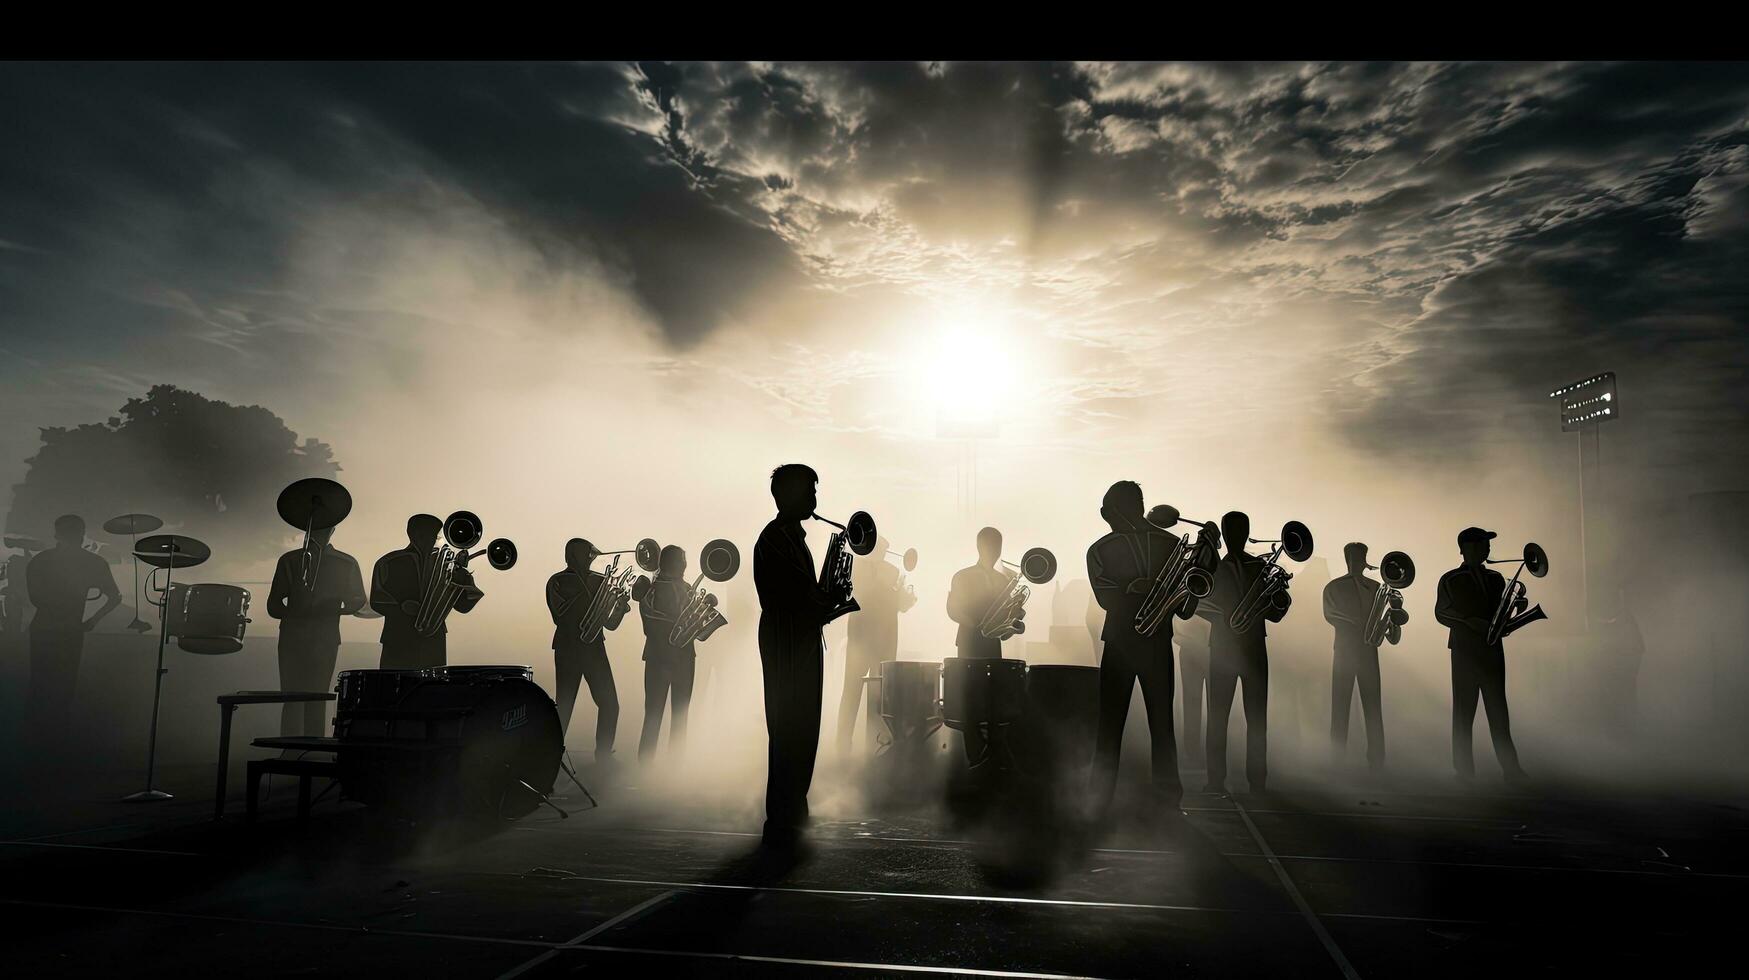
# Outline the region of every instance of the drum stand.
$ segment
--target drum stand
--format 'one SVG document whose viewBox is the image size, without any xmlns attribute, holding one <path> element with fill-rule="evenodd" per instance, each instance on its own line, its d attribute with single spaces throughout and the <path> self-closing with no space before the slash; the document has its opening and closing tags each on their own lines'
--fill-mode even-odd
<svg viewBox="0 0 1749 980">
<path fill-rule="evenodd" d="M 567 752 L 561 756 L 561 767 L 564 772 L 578 788 L 590 802 L 592 810 L 600 805 L 587 788 L 581 781 L 574 766 L 570 761 Z"/>
<path fill-rule="evenodd" d="M 161 696 L 162 678 L 167 671 L 163 666 L 165 648 L 167 643 L 168 610 L 161 608 L 154 701 L 149 741 L 148 762 L 145 790 L 123 797 L 123 802 L 153 802 L 173 799 L 172 794 L 154 788 L 155 762 L 155 746 Z M 175 564 L 173 560 L 165 569 L 166 573 L 164 594 L 167 602 Z"/>
</svg>

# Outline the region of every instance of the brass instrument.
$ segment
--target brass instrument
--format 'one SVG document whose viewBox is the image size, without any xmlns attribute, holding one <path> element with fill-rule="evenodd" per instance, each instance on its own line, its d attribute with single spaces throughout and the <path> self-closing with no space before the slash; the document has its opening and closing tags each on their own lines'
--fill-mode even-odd
<svg viewBox="0 0 1749 980">
<path fill-rule="evenodd" d="M 837 528 L 830 538 L 823 560 L 818 585 L 836 600 L 834 606 L 824 621 L 828 623 L 842 616 L 859 610 L 860 606 L 852 595 L 851 570 L 853 560 L 852 555 L 867 556 L 873 552 L 876 542 L 876 524 L 868 512 L 858 511 L 852 515 L 847 524 L 840 524 L 814 513 L 812 518 Z"/>
<path fill-rule="evenodd" d="M 1536 543 L 1526 543 L 1522 558 L 1512 559 L 1486 560 L 1487 564 L 1511 563 L 1517 562 L 1520 566 L 1505 588 L 1490 624 L 1486 639 L 1490 646 L 1531 622 L 1548 618 L 1539 604 L 1521 613 L 1515 613 L 1515 609 L 1528 603 L 1527 585 L 1520 581 L 1520 575 L 1527 570 L 1535 577 L 1542 578 L 1548 573 L 1549 563 L 1545 551 Z"/>
<path fill-rule="evenodd" d="M 634 579 L 639 568 L 649 572 L 657 571 L 660 547 L 654 538 L 646 538 L 639 541 L 635 548 L 598 553 L 593 557 L 610 554 L 615 556 L 603 574 L 604 580 L 592 597 L 579 625 L 580 640 L 590 644 L 599 638 L 616 611 L 622 613 L 628 609 L 637 589 L 637 583 Z M 634 554 L 634 562 L 621 569 L 621 554 Z M 586 570 L 582 578 L 586 584 L 587 576 Z M 648 580 L 637 579 L 647 585 Z"/>
<path fill-rule="evenodd" d="M 1400 550 L 1386 553 L 1378 566 L 1367 565 L 1367 568 L 1380 571 L 1382 583 L 1375 593 L 1365 626 L 1364 641 L 1368 647 L 1378 647 L 1394 629 L 1398 629 L 1409 620 L 1409 614 L 1403 608 L 1403 595 L 1401 590 L 1411 585 L 1415 577 L 1415 567 L 1410 557 Z"/>
<path fill-rule="evenodd" d="M 466 573 L 468 561 L 476 555 L 484 553 L 492 567 L 501 571 L 514 567 L 517 559 L 517 547 L 507 538 L 493 539 L 482 551 L 469 551 L 483 536 L 483 526 L 477 515 L 467 511 L 456 511 L 445 520 L 442 529 L 443 542 L 433 551 L 421 592 L 420 604 L 414 618 L 414 630 L 422 636 L 434 636 L 443 626 L 449 614 L 472 585 L 460 577 Z"/>
<path fill-rule="evenodd" d="M 904 570 L 907 574 L 915 570 L 919 557 L 917 548 L 909 548 L 902 556 L 888 548 L 886 555 L 897 557 L 901 557 Z M 914 587 L 906 583 L 905 576 L 901 574 L 899 582 L 906 594 L 906 600 L 901 610 L 908 609 L 916 600 L 916 595 Z"/>
<path fill-rule="evenodd" d="M 1020 563 L 1001 562 L 1016 569 L 1009 577 L 1007 587 L 990 605 L 980 623 L 979 630 L 983 637 L 1003 641 L 1025 631 L 1025 604 L 1030 595 L 1030 589 L 1026 583 L 1045 584 L 1053 578 L 1057 569 L 1057 562 L 1053 554 L 1045 548 L 1035 547 L 1024 553 Z"/>
<path fill-rule="evenodd" d="M 1277 563 L 1284 554 L 1298 563 L 1312 557 L 1314 539 L 1306 525 L 1297 521 L 1288 521 L 1283 527 L 1279 539 L 1247 539 L 1251 544 L 1268 543 L 1274 545 L 1261 572 L 1229 615 L 1228 625 L 1236 633 L 1250 632 L 1268 613 L 1286 611 L 1289 601 L 1286 591 L 1293 576 Z"/>
<path fill-rule="evenodd" d="M 314 531 L 333 528 L 348 516 L 353 505 L 350 493 L 338 482 L 323 478 L 308 478 L 295 481 L 282 490 L 275 507 L 284 522 L 304 532 L 299 565 L 301 585 L 307 590 L 313 589 L 317 581 L 324 546 L 314 538 Z M 142 515 L 126 515 L 134 518 Z"/>
<path fill-rule="evenodd" d="M 1202 558 L 1212 550 L 1219 534 L 1210 523 L 1183 519 L 1174 508 L 1166 507 L 1162 516 L 1171 520 L 1160 527 L 1165 531 L 1179 523 L 1201 524 L 1197 539 L 1193 544 L 1189 535 L 1178 536 L 1168 559 L 1158 575 L 1134 618 L 1134 631 L 1143 636 L 1153 636 L 1167 619 L 1184 608 L 1192 597 L 1199 599 L 1208 595 L 1213 585 L 1212 575 L 1203 565 Z"/>
<path fill-rule="evenodd" d="M 678 647 L 696 641 L 703 642 L 726 622 L 726 617 L 718 610 L 719 602 L 718 597 L 701 588 L 702 581 L 707 578 L 714 582 L 722 582 L 732 578 L 740 566 L 740 555 L 737 547 L 726 539 L 715 539 L 704 546 L 700 556 L 700 575 L 690 584 L 688 600 L 678 615 L 669 635 L 669 645 Z"/>
</svg>

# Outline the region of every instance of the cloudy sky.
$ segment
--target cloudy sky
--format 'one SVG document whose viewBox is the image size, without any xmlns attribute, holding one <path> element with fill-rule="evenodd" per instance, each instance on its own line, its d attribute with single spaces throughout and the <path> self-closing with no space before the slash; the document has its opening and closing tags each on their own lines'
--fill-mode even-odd
<svg viewBox="0 0 1749 980">
<path fill-rule="evenodd" d="M 274 409 L 298 432 L 331 442 L 360 501 L 358 551 L 390 546 L 405 512 L 470 507 L 531 543 L 543 568 L 569 532 L 607 538 L 657 524 L 679 538 L 753 535 L 766 508 L 761 473 L 794 456 L 824 471 L 823 509 L 884 511 L 896 536 L 953 551 L 966 524 L 989 521 L 1075 557 L 1098 529 L 1097 494 L 1124 476 L 1200 515 L 1245 506 L 1266 526 L 1292 515 L 1324 522 L 1330 543 L 1373 534 L 1432 543 L 1472 520 L 1558 542 L 1572 487 L 1574 443 L 1558 432 L 1546 391 L 1599 369 L 1620 374 L 1626 416 L 1604 444 L 1623 498 L 1668 507 L 1691 491 L 1744 488 L 1749 394 L 1749 66 L 1626 64 L 608 64 L 491 66 L 0 66 L 0 412 L 0 477 L 16 481 L 39 426 L 99 420 L 156 381 Z M 978 508 L 960 505 L 971 463 L 942 425 L 995 424 L 978 450 Z"/>
</svg>

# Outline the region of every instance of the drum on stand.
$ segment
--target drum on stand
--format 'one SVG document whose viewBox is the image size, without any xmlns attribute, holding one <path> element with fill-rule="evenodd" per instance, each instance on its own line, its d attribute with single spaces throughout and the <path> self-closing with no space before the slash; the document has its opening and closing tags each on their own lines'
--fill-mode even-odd
<svg viewBox="0 0 1749 980">
<path fill-rule="evenodd" d="M 235 652 L 242 649 L 252 594 L 246 589 L 232 585 L 203 583 L 184 586 L 173 586 L 171 591 L 182 590 L 180 609 L 172 633 L 178 637 L 178 645 L 186 652 L 207 655 L 220 655 Z"/>
<path fill-rule="evenodd" d="M 339 672 L 336 685 L 336 728 L 355 711 L 394 708 L 411 689 L 431 675 L 426 669 L 411 668 L 407 669 L 352 669 Z"/>
<path fill-rule="evenodd" d="M 943 661 L 941 668 L 942 690 L 942 716 L 944 725 L 963 732 L 968 726 L 1009 725 L 1021 718 L 1025 709 L 1025 679 L 1027 668 L 1026 661 L 1001 658 L 970 658 L 952 657 Z"/>
<path fill-rule="evenodd" d="M 878 663 L 879 713 L 887 732 L 881 751 L 897 746 L 916 743 L 929 738 L 941 725 L 940 695 L 942 672 L 941 665 L 932 662 L 892 660 Z"/>
<path fill-rule="evenodd" d="M 347 797 L 409 816 L 493 815 L 514 819 L 533 811 L 552 792 L 564 749 L 557 709 L 552 699 L 532 681 L 532 670 L 521 666 L 431 668 L 417 671 L 347 671 L 341 678 L 352 706 L 336 716 L 341 782 Z M 380 679 L 362 675 L 394 675 Z"/>
</svg>

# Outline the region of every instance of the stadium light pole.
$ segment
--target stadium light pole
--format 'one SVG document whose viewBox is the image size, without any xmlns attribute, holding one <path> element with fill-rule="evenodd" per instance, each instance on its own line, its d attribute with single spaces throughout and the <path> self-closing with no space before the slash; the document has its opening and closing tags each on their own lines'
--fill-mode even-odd
<svg viewBox="0 0 1749 980">
<path fill-rule="evenodd" d="M 1596 477 L 1594 487 L 1601 492 L 1600 444 L 1598 428 L 1602 423 L 1619 419 L 1621 414 L 1616 378 L 1614 372 L 1603 372 L 1549 391 L 1548 397 L 1559 405 L 1562 431 L 1579 433 L 1579 507 L 1582 595 L 1586 632 L 1590 630 L 1592 611 L 1589 583 L 1588 528 L 1585 505 L 1588 457 Z M 1591 442 L 1591 451 L 1587 453 L 1586 442 Z"/>
</svg>

